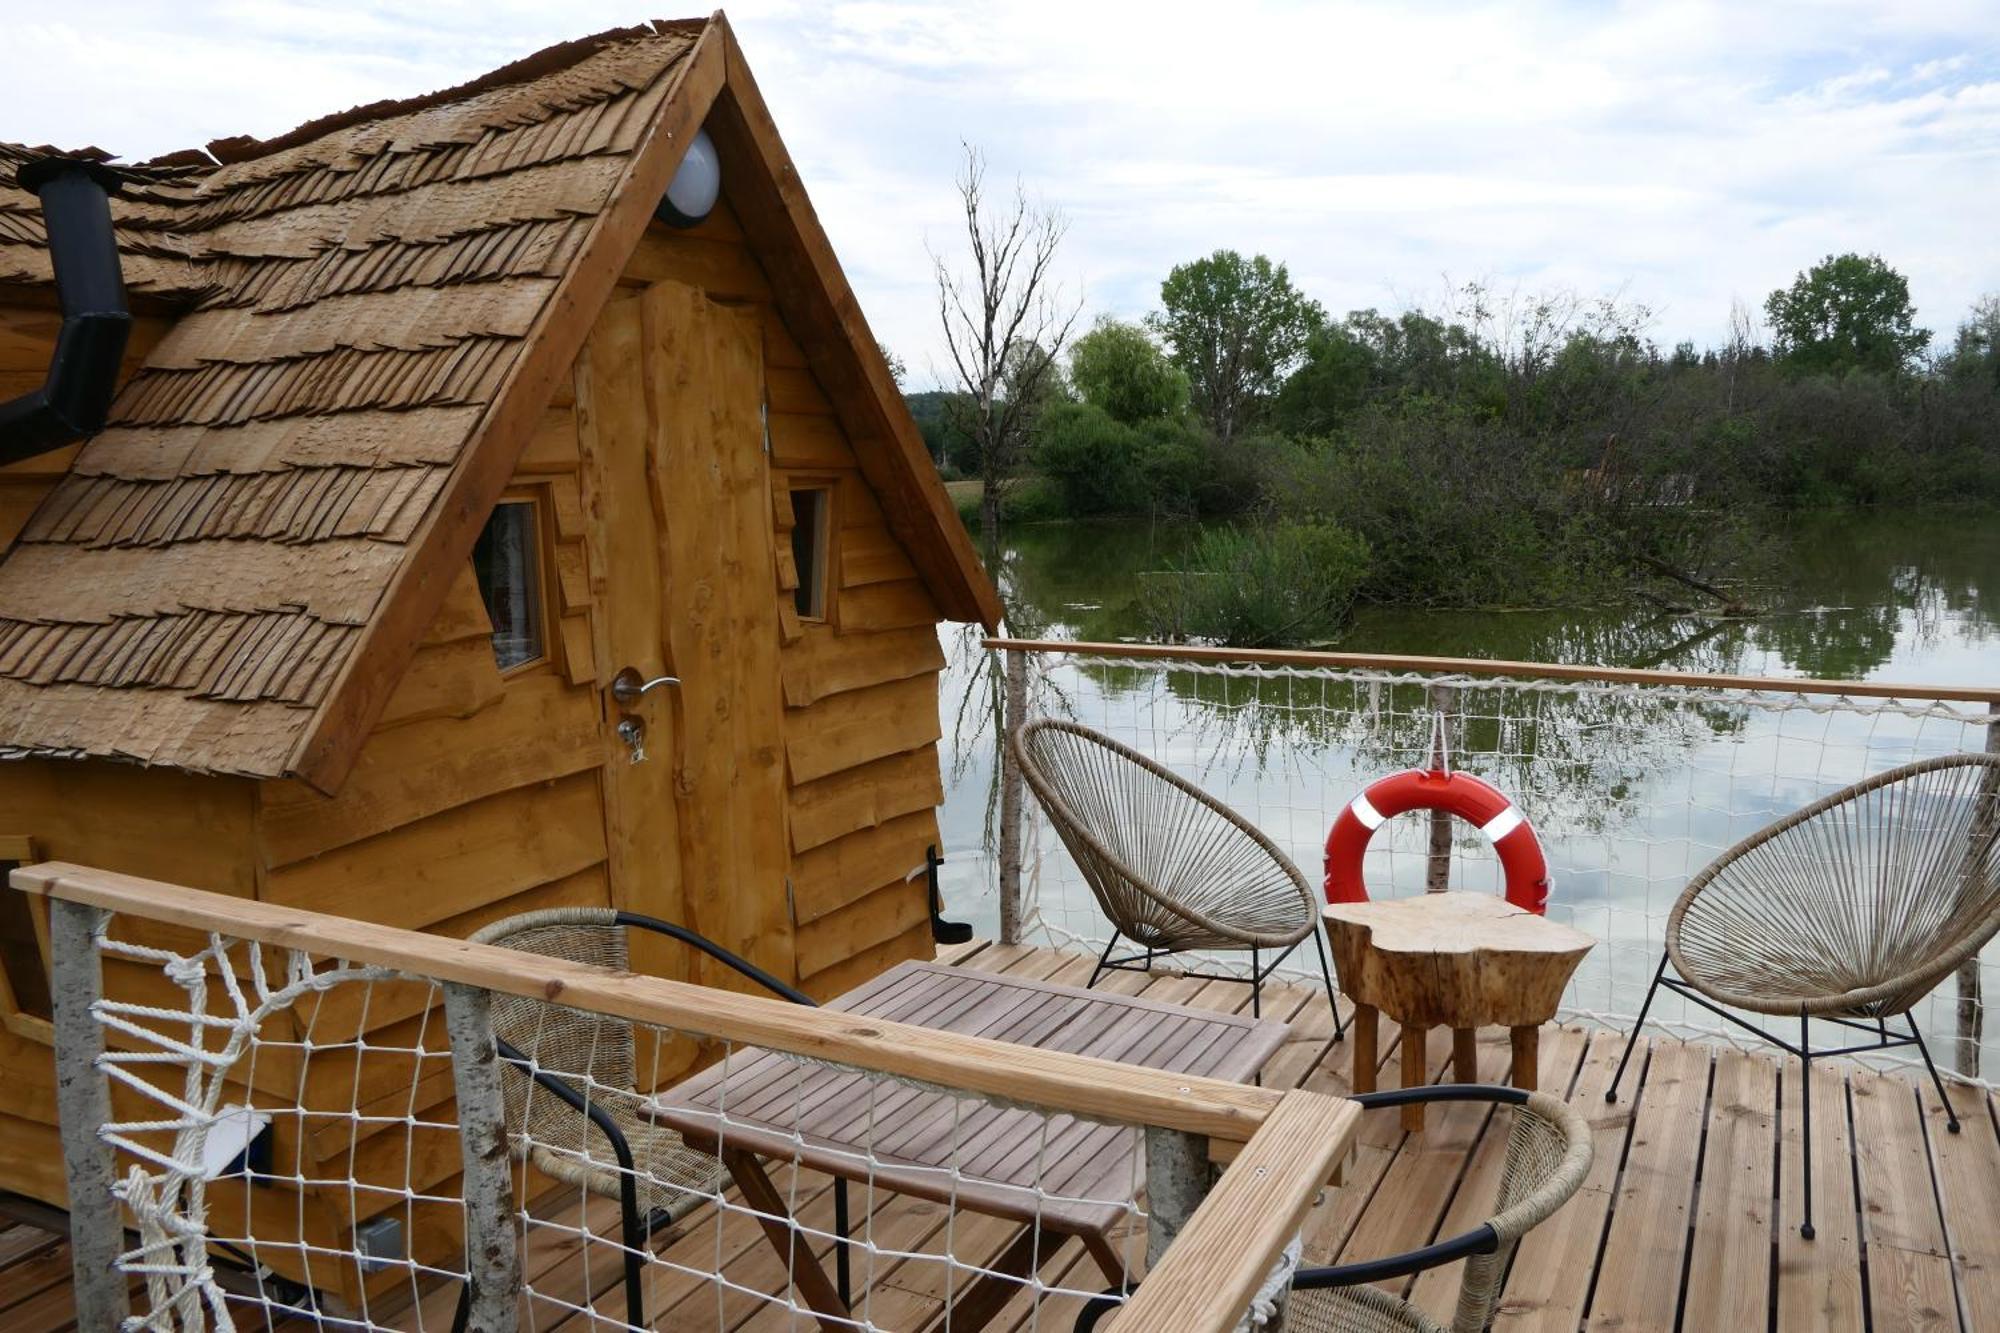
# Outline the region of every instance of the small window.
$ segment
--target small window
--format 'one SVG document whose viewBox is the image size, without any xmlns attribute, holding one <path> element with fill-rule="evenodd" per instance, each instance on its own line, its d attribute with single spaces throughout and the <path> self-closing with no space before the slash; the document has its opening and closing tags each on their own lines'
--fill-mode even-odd
<svg viewBox="0 0 2000 1333">
<path fill-rule="evenodd" d="M 0 982 L 7 992 L 0 997 L 8 1011 L 9 1027 L 18 1030 L 15 1015 L 46 1024 L 52 1017 L 50 985 L 35 917 L 35 901 L 27 894 L 6 886 L 6 875 L 23 863 L 18 852 L 0 861 Z"/>
<path fill-rule="evenodd" d="M 503 671 L 535 662 L 545 656 L 542 578 L 536 503 L 530 500 L 500 502 L 475 545 L 473 558 L 476 580 L 493 628 L 492 641 L 497 663 Z"/>
<path fill-rule="evenodd" d="M 827 567 L 829 560 L 829 525 L 831 492 L 825 488 L 791 490 L 794 523 L 791 533 L 792 552 L 798 579 L 795 595 L 796 611 L 801 618 L 819 620 L 826 618 Z"/>
</svg>

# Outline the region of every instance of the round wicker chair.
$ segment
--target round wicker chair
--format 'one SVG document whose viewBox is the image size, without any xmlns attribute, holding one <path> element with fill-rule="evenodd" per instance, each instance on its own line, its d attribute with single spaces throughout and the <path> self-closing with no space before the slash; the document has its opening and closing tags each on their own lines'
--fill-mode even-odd
<svg viewBox="0 0 2000 1333">
<path fill-rule="evenodd" d="M 645 1111 L 648 1095 L 638 1091 L 634 1033 L 629 1021 L 535 999 L 493 992 L 490 1017 L 503 1066 L 502 1093 L 512 1154 L 550 1177 L 620 1201 L 628 1314 L 635 1326 L 644 1326 L 639 1270 L 649 1233 L 718 1197 L 725 1172 L 717 1158 L 690 1148 L 677 1133 L 655 1123 Z M 719 961 L 788 1001 L 812 1005 L 806 995 L 685 927 L 612 908 L 576 907 L 527 912 L 491 923 L 469 937 L 470 941 L 629 972 L 628 932 L 636 928 L 671 937 Z M 846 1235 L 844 1182 L 837 1182 L 837 1234 Z M 848 1284 L 846 1245 L 837 1254 L 843 1295 Z"/>
<path fill-rule="evenodd" d="M 1156 957 L 1189 950 L 1250 952 L 1254 1013 L 1261 1013 L 1261 982 L 1307 937 L 1314 939 L 1338 1035 L 1343 1031 L 1323 942 L 1318 933 L 1318 901 L 1302 873 L 1270 839 L 1230 808 L 1149 758 L 1099 733 L 1065 720 L 1040 719 L 1024 723 L 1009 739 L 1015 761 L 1114 928 L 1088 985 L 1109 968 L 1148 970 Z M 1141 952 L 1113 958 L 1120 937 L 1139 945 Z"/>
<path fill-rule="evenodd" d="M 1944 978 L 1977 954 L 2000 929 L 2000 754 L 1958 754 L 1898 766 L 1817 800 L 1730 848 L 1688 882 L 1667 920 L 1664 952 L 1606 1099 L 1614 1100 L 1634 1039 L 1662 985 L 1799 1057 L 1807 1065 L 1816 1057 L 1915 1045 L 1925 1061 L 1954 1134 L 1960 1126 L 1911 1009 Z M 1869 1040 L 1835 1049 L 1812 1049 L 1809 1024 L 1816 1017 L 1869 1035 Z M 1731 1013 L 1738 1010 L 1799 1019 L 1797 1046 Z M 1803 1235 L 1812 1237 L 1811 1176 L 1807 1173 Z M 1808 1096 L 1802 1106 L 1805 1149 L 1810 1152 L 1811 1108 Z M 1893 1034 L 1887 1020 L 1902 1017 L 1910 1035 Z"/>
<path fill-rule="evenodd" d="M 1296 1333 L 1411 1333 L 1479 1333 L 1491 1320 L 1512 1255 L 1520 1238 L 1554 1213 L 1579 1190 L 1592 1165 L 1593 1147 L 1590 1125 L 1572 1106 L 1549 1094 L 1489 1085 L 1441 1085 L 1357 1095 L 1353 1100 L 1371 1109 L 1442 1101 L 1489 1101 L 1513 1106 L 1515 1111 L 1493 1217 L 1468 1232 L 1401 1255 L 1328 1267 L 1304 1268 L 1293 1275 L 1283 1327 Z M 1412 1304 L 1370 1284 L 1431 1269 L 1462 1259 L 1466 1260 L 1455 1316 L 1448 1327 Z M 1089 1333 L 1121 1297 L 1116 1290 L 1089 1301 L 1075 1327 L 1078 1333 Z"/>
</svg>

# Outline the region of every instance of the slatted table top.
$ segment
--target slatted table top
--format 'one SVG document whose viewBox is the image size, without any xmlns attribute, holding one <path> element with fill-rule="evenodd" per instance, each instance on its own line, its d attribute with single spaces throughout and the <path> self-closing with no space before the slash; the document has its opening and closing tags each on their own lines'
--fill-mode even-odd
<svg viewBox="0 0 2000 1333">
<path fill-rule="evenodd" d="M 654 1100 L 657 1118 L 706 1149 L 718 1142 L 875 1184 L 895 1192 L 946 1201 L 1072 1233 L 1101 1232 L 1123 1216 L 1143 1176 L 1136 1133 L 1127 1128 L 999 1106 L 842 1067 L 822 1065 L 754 1048 L 741 1050 Z M 932 963 L 902 963 L 827 1005 L 834 1010 L 1192 1075 L 1241 1081 L 1252 1078 L 1286 1038 L 1284 1024 L 1071 986 Z"/>
</svg>

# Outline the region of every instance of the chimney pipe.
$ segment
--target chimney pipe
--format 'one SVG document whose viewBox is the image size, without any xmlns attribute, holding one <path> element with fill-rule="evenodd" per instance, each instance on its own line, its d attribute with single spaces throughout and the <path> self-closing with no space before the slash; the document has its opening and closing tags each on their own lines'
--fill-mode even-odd
<svg viewBox="0 0 2000 1333">
<path fill-rule="evenodd" d="M 119 175 L 101 163 L 75 158 L 44 158 L 21 167 L 16 175 L 20 186 L 39 195 L 54 275 L 63 318 L 47 377 L 40 388 L 0 404 L 0 466 L 37 455 L 99 432 L 105 424 L 131 326 L 107 195 L 120 187 Z"/>
</svg>

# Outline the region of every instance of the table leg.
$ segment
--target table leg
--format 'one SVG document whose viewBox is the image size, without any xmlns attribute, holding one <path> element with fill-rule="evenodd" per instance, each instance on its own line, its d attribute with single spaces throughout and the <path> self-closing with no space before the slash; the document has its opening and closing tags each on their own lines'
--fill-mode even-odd
<svg viewBox="0 0 2000 1333">
<path fill-rule="evenodd" d="M 773 1185 L 756 1155 L 743 1150 L 725 1149 L 719 1154 L 748 1207 L 755 1210 L 764 1233 L 790 1271 L 791 1280 L 801 1299 L 820 1317 L 817 1321 L 824 1333 L 840 1333 L 853 1327 L 852 1317 L 811 1249 L 810 1239 L 791 1225 L 784 1198 Z"/>
<path fill-rule="evenodd" d="M 1511 1075 L 1514 1087 L 1533 1092 L 1538 1086 L 1538 1062 L 1539 1026 L 1520 1026 L 1510 1029 L 1512 1053 Z"/>
<path fill-rule="evenodd" d="M 1401 1026 L 1402 1072 L 1401 1086 L 1408 1088 L 1420 1087 L 1426 1083 L 1426 1047 L 1427 1031 L 1424 1027 L 1405 1023 Z M 1423 1104 L 1405 1104 L 1401 1109 L 1401 1119 L 1403 1130 L 1411 1132 L 1421 1131 L 1424 1127 L 1425 1111 Z"/>
<path fill-rule="evenodd" d="M 1357 1093 L 1373 1092 L 1377 1086 L 1377 1074 L 1380 1060 L 1378 1045 L 1379 1036 L 1378 1023 L 1379 1012 L 1376 1006 L 1356 1004 L 1352 1018 L 1353 1047 L 1352 1054 L 1351 1089 Z"/>
<path fill-rule="evenodd" d="M 1474 1083 L 1478 1081 L 1475 1033 L 1472 1028 L 1453 1028 L 1453 1064 L 1455 1081 L 1462 1083 Z"/>
<path fill-rule="evenodd" d="M 958 1295 L 945 1312 L 949 1328 L 974 1333 L 982 1329 L 1022 1292 L 1038 1258 L 1045 1263 L 1068 1238 L 1062 1234 L 1030 1225 L 1025 1227 L 1001 1254 L 990 1261 L 985 1271 L 969 1284 L 960 1286 Z"/>
</svg>

